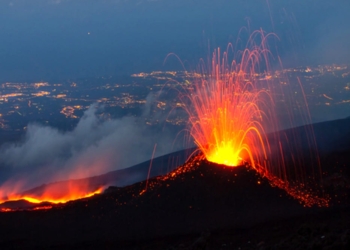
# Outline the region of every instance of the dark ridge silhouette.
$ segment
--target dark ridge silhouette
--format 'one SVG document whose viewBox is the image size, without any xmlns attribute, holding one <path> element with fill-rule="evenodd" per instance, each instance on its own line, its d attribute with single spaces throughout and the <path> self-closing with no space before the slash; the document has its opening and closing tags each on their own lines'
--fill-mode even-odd
<svg viewBox="0 0 350 250">
<path fill-rule="evenodd" d="M 192 160 L 166 176 L 152 178 L 148 182 L 144 181 L 123 188 L 111 187 L 103 194 L 89 198 L 58 205 L 54 205 L 52 209 L 44 211 L 36 211 L 5 213 L 0 213 L 0 228 L 12 235 L 30 241 L 34 244 L 55 244 L 59 242 L 68 243 L 73 240 L 82 241 L 86 239 L 101 239 L 108 238 L 116 240 L 131 240 L 135 238 L 142 240 L 157 237 L 162 237 L 177 234 L 186 234 L 199 233 L 204 229 L 226 228 L 233 225 L 238 228 L 243 228 L 272 219 L 278 219 L 286 216 L 297 215 L 308 211 L 295 200 L 288 196 L 284 191 L 277 188 L 272 188 L 266 180 L 259 177 L 255 172 L 244 167 L 232 168 L 209 163 L 204 160 Z M 57 242 L 57 232 L 60 232 L 60 238 Z M 29 238 L 28 232 L 32 232 Z"/>
<path fill-rule="evenodd" d="M 35 211 L 20 211 L 0 213 L 0 249 L 13 248 L 63 248 L 86 249 L 107 248 L 130 249 L 165 249 L 174 244 L 179 246 L 173 249 L 204 249 L 207 245 L 215 249 L 219 249 L 230 244 L 231 248 L 253 249 L 267 246 L 276 249 L 291 249 L 302 248 L 320 249 L 324 246 L 341 247 L 336 249 L 346 249 L 346 244 L 350 243 L 350 237 L 346 230 L 350 222 L 349 201 L 350 186 L 348 182 L 349 172 L 350 150 L 347 129 L 350 119 L 314 124 L 315 138 L 326 144 L 320 156 L 322 164 L 326 169 L 324 187 L 332 195 L 331 208 L 307 208 L 291 197 L 283 190 L 271 186 L 268 180 L 258 175 L 255 171 L 243 166 L 235 168 L 210 163 L 197 156 L 165 175 L 160 175 L 160 171 L 168 170 L 169 161 L 164 157 L 153 159 L 151 176 L 156 176 L 145 181 L 148 171 L 149 163 L 140 164 L 131 168 L 112 172 L 99 176 L 88 178 L 91 184 L 113 183 L 104 193 L 87 198 L 62 204 L 52 205 L 52 209 Z M 129 184 L 118 178 L 125 178 L 135 176 Z M 42 186 L 25 192 L 40 192 Z M 50 185 L 60 185 L 67 182 L 58 182 Z M 334 147 L 328 146 L 331 142 L 337 143 Z M 302 127 L 293 129 L 300 132 Z M 72 180 L 78 184 L 80 180 Z M 326 226 L 318 225 L 325 222 Z M 293 130 L 282 131 L 288 133 Z M 176 152 L 180 155 L 185 152 Z"/>
<path fill-rule="evenodd" d="M 147 181 L 142 181 L 126 187 L 109 187 L 105 193 L 88 198 L 74 201 L 63 204 L 53 205 L 52 209 L 39 211 L 21 211 L 6 213 L 0 213 L 0 247 L 9 247 L 8 236 L 17 242 L 24 241 L 26 248 L 48 247 L 81 248 L 81 249 L 111 246 L 133 249 L 143 242 L 150 242 L 160 239 L 175 237 L 179 239 L 183 237 L 230 230 L 246 231 L 259 225 L 264 225 L 272 221 L 279 221 L 283 222 L 288 219 L 312 216 L 328 212 L 330 208 L 307 208 L 291 197 L 283 190 L 271 186 L 265 178 L 261 178 L 255 171 L 243 166 L 234 168 L 210 163 L 196 156 L 184 165 L 164 176 L 155 177 Z M 153 246 L 145 249 L 164 249 Z"/>
<path fill-rule="evenodd" d="M 325 174 L 324 178 L 326 186 L 333 185 L 338 180 L 346 183 L 340 185 L 349 185 L 350 182 L 346 176 L 350 174 L 350 170 L 344 166 L 345 162 L 341 167 L 339 163 L 346 161 L 342 155 L 346 156 L 346 152 L 350 151 L 350 118 L 318 123 L 312 125 L 307 125 L 281 131 L 279 133 L 287 136 L 281 136 L 283 147 L 288 148 L 287 142 L 282 138 L 293 138 L 297 134 L 297 140 L 293 142 L 299 144 L 296 146 L 305 152 L 310 149 L 307 133 L 313 131 L 317 142 L 317 149 L 322 160 L 321 164 Z M 152 177 L 166 174 L 185 162 L 188 157 L 196 150 L 192 148 L 172 153 L 147 161 L 125 169 L 113 171 L 97 176 L 81 179 L 75 179 L 45 184 L 22 192 L 22 196 L 40 197 L 46 190 L 50 189 L 55 191 L 57 197 L 63 197 L 69 188 L 79 188 L 88 186 L 87 191 L 92 192 L 101 187 L 116 186 L 121 187 L 145 180 L 147 178 L 150 165 L 152 160 L 152 165 L 149 177 Z M 316 159 L 303 159 L 306 165 L 311 163 Z M 0 204 L 0 208 L 7 208 L 7 203 Z M 287 153 L 285 157 L 287 161 L 291 161 Z M 337 161 L 339 166 L 333 167 Z M 273 138 L 269 138 L 273 145 Z M 311 148 L 314 152 L 316 148 Z"/>
<path fill-rule="evenodd" d="M 311 125 L 307 125 L 291 129 L 288 129 L 283 131 L 288 137 L 292 137 L 292 130 L 296 131 L 298 136 L 301 140 L 301 144 L 305 150 L 309 146 L 307 142 L 307 133 L 314 131 L 313 132 L 315 136 L 318 150 L 320 154 L 335 152 L 340 151 L 345 151 L 350 150 L 350 117 L 347 118 L 336 120 L 317 123 Z"/>
</svg>

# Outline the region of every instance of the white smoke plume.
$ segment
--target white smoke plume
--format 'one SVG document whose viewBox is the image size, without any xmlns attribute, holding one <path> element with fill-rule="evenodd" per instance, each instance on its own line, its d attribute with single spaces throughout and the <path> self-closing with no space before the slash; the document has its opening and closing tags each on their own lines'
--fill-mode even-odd
<svg viewBox="0 0 350 250">
<path fill-rule="evenodd" d="M 180 149 L 184 146 L 180 143 L 174 144 L 176 132 L 166 128 L 155 129 L 145 124 L 144 117 L 127 116 L 120 119 L 103 119 L 96 113 L 100 106 L 93 104 L 86 112 L 72 131 L 64 132 L 51 127 L 35 124 L 29 124 L 23 141 L 19 143 L 5 144 L 0 149 L 0 187 L 20 182 L 18 189 L 29 188 L 54 181 L 87 177 L 104 173 L 108 171 L 126 168 L 136 164 L 150 159 L 155 145 L 157 143 L 155 157 Z M 150 110 L 146 106 L 145 113 Z"/>
</svg>

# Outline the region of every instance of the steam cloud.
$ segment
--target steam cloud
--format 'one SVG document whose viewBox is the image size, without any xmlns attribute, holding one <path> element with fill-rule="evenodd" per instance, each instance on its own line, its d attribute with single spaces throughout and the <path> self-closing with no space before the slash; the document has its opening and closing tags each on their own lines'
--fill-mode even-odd
<svg viewBox="0 0 350 250">
<path fill-rule="evenodd" d="M 23 189 L 54 181 L 87 177 L 104 173 L 108 171 L 125 168 L 150 159 L 153 151 L 154 145 L 157 144 L 155 157 L 183 148 L 180 142 L 174 145 L 176 133 L 169 128 L 155 129 L 145 124 L 143 116 L 139 117 L 127 116 L 120 119 L 107 120 L 98 116 L 97 111 L 102 108 L 94 103 L 84 114 L 73 131 L 63 132 L 55 128 L 34 124 L 29 125 L 23 142 L 3 145 L 0 150 L 0 186 L 14 185 L 17 180 L 21 180 L 20 186 L 14 188 Z M 150 111 L 146 104 L 145 113 Z"/>
</svg>

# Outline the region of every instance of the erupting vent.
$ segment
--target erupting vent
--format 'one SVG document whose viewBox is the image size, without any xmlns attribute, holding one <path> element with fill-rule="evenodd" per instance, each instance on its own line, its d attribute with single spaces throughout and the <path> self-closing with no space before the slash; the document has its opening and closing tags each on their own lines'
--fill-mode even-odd
<svg viewBox="0 0 350 250">
<path fill-rule="evenodd" d="M 207 65 L 201 62 L 199 66 L 200 70 L 195 75 L 193 82 L 193 88 L 189 88 L 181 97 L 186 104 L 185 108 L 189 116 L 189 131 L 195 142 L 203 153 L 208 161 L 233 167 L 247 163 L 251 166 L 260 174 L 267 177 L 273 184 L 283 189 L 306 204 L 311 205 L 327 206 L 327 200 L 319 197 L 322 192 L 318 186 L 321 176 L 320 164 L 315 140 L 311 126 L 305 128 L 308 146 L 317 150 L 307 152 L 307 158 L 311 160 L 311 164 L 306 163 L 304 153 L 300 146 L 304 139 L 292 132 L 288 135 L 279 133 L 281 126 L 276 113 L 276 105 L 284 106 L 276 102 L 276 96 L 281 96 L 290 102 L 288 95 L 273 79 L 269 64 L 269 58 L 272 54 L 267 45 L 267 39 L 274 34 L 266 34 L 262 31 L 255 31 L 249 38 L 246 48 L 231 55 L 230 51 L 234 51 L 233 45 L 229 44 L 225 52 L 221 53 L 220 49 L 215 50 L 211 59 Z M 291 127 L 293 127 L 293 115 L 290 111 L 291 106 L 285 105 L 285 113 L 290 115 Z M 309 112 L 306 104 L 303 117 L 310 118 Z M 307 119 L 306 123 L 310 123 Z"/>
</svg>

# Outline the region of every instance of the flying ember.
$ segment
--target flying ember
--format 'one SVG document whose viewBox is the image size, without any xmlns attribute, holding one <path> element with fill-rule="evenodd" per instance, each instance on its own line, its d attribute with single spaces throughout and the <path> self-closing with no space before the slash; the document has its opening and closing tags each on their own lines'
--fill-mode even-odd
<svg viewBox="0 0 350 250">
<path fill-rule="evenodd" d="M 268 85 L 258 84 L 257 78 L 261 75 L 257 74 L 257 69 L 262 58 L 266 60 L 268 51 L 265 46 L 263 41 L 259 46 L 255 45 L 251 50 L 247 48 L 239 53 L 240 57 L 229 62 L 229 50 L 234 48 L 230 44 L 225 52 L 221 55 L 220 49 L 215 50 L 208 68 L 201 67 L 200 77 L 194 80 L 194 89 L 184 98 L 188 98 L 193 108 L 187 110 L 190 117 L 189 121 L 190 125 L 190 132 L 195 142 L 208 160 L 215 163 L 231 166 L 235 166 L 242 165 L 243 162 L 249 161 L 253 166 L 257 163 L 262 164 L 267 158 L 267 151 L 269 147 L 265 129 L 266 121 L 271 121 L 268 110 L 269 108 L 273 108 L 274 104 L 268 90 Z"/>
<path fill-rule="evenodd" d="M 290 95 L 291 91 L 275 84 L 269 61 L 273 54 L 267 46 L 267 38 L 276 36 L 272 34 L 265 34 L 261 29 L 251 34 L 244 50 L 236 50 L 232 44 L 228 45 L 227 50 L 222 53 L 219 47 L 214 51 L 207 64 L 201 61 L 190 88 L 183 90 L 180 98 L 186 103 L 185 108 L 189 116 L 189 132 L 195 143 L 208 161 L 229 166 L 249 165 L 261 175 L 267 177 L 273 185 L 284 189 L 290 194 L 308 206 L 314 205 L 327 206 L 327 199 L 319 198 L 320 191 L 317 186 L 320 182 L 321 171 L 317 148 L 311 125 L 305 126 L 306 141 L 298 135 L 292 129 L 287 133 L 282 131 L 282 126 L 277 114 L 277 107 L 288 115 L 289 127 L 295 127 L 294 123 L 295 115 L 290 110 L 293 99 Z M 301 111 L 305 124 L 310 123 L 307 104 L 305 110 Z M 306 152 L 300 145 L 307 144 L 311 150 Z M 283 97 L 283 102 L 277 103 L 276 96 Z M 305 163 L 307 158 L 311 162 Z"/>
</svg>

